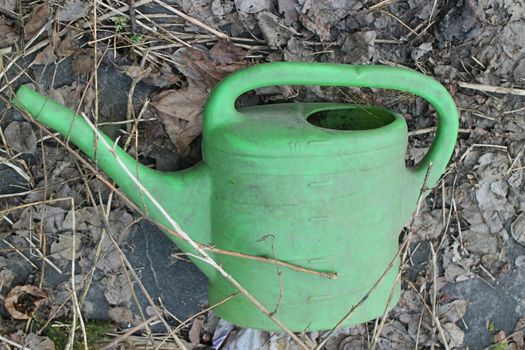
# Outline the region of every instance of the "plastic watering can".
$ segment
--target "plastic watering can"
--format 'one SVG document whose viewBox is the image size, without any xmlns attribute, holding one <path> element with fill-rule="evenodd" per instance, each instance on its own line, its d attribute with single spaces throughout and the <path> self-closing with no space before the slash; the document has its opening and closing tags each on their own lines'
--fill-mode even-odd
<svg viewBox="0 0 525 350">
<path fill-rule="evenodd" d="M 226 77 L 211 93 L 204 110 L 203 161 L 190 169 L 169 173 L 157 171 L 141 165 L 105 136 L 124 163 L 163 207 L 195 241 L 222 249 L 257 256 L 272 258 L 312 270 L 337 273 L 338 278 L 331 279 L 264 262 L 224 254 L 212 254 L 214 259 L 269 310 L 276 310 L 274 316 L 293 331 L 329 330 L 366 294 L 395 258 L 398 248 L 398 235 L 416 207 L 418 199 L 437 183 L 453 152 L 458 130 L 458 113 L 453 100 L 444 87 L 436 81 L 415 71 L 393 67 L 284 62 L 250 66 Z M 404 118 L 386 109 L 374 106 L 333 103 L 290 103 L 266 105 L 235 109 L 235 101 L 242 93 L 258 88 L 278 85 L 307 85 L 364 87 L 400 90 L 424 97 L 438 113 L 438 125 L 435 139 L 428 153 L 416 167 L 405 167 L 405 154 L 407 147 L 407 128 Z M 27 111 L 37 120 L 66 137 L 93 159 L 96 147 L 96 163 L 151 219 L 169 228 L 167 221 L 122 170 L 110 151 L 99 141 L 95 148 L 96 135 L 84 119 L 65 107 L 25 87 L 20 87 L 13 101 L 14 105 Z M 394 283 L 400 267 L 397 261 L 364 302 L 343 325 L 361 323 L 380 316 L 397 302 L 400 292 L 399 284 Z M 244 296 L 239 294 L 214 309 L 215 313 L 238 326 L 275 331 L 278 327 Z M 237 292 L 236 288 L 208 264 L 197 258 L 190 258 L 209 278 L 209 304 L 214 304 Z M 184 252 L 196 254 L 188 243 L 168 233 L 169 238 Z"/>
</svg>

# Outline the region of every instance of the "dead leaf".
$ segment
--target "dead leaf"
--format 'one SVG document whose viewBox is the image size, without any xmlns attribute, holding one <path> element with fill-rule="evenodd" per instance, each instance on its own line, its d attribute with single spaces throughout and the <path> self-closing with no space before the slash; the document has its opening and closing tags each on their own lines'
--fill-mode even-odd
<svg viewBox="0 0 525 350">
<path fill-rule="evenodd" d="M 33 63 L 37 65 L 47 65 L 52 63 L 56 61 L 58 58 L 54 51 L 53 47 L 50 45 L 48 45 L 41 51 L 37 54 L 35 58 Z"/>
<path fill-rule="evenodd" d="M 455 324 L 450 322 L 443 325 L 445 335 L 449 344 L 449 348 L 457 348 L 462 346 L 464 341 L 464 332 Z"/>
<path fill-rule="evenodd" d="M 236 7 L 238 11 L 243 12 L 249 14 L 256 13 L 264 10 L 268 10 L 272 8 L 272 4 L 271 0 L 235 0 L 234 2 Z"/>
<path fill-rule="evenodd" d="M 466 312 L 468 304 L 467 300 L 456 300 L 452 302 L 444 305 L 439 305 L 439 317 L 441 318 L 445 317 L 448 321 L 454 323 L 463 318 Z"/>
<path fill-rule="evenodd" d="M 140 81 L 147 77 L 151 74 L 151 67 L 143 68 L 139 66 L 126 66 L 126 65 L 120 67 L 124 73 L 134 80 L 139 81 Z"/>
<path fill-rule="evenodd" d="M 188 335 L 189 339 L 194 347 L 197 347 L 200 343 L 200 336 L 203 326 L 204 317 L 201 315 L 194 319 L 193 323 Z"/>
<path fill-rule="evenodd" d="M 40 31 L 43 26 L 47 23 L 49 19 L 49 14 L 50 16 L 48 5 L 45 3 L 35 7 L 28 22 L 24 25 L 24 37 L 26 40 L 30 39 Z"/>
<path fill-rule="evenodd" d="M 89 13 L 90 7 L 90 3 L 82 0 L 66 0 L 62 8 L 58 10 L 56 18 L 58 21 L 71 22 L 85 16 Z"/>
<path fill-rule="evenodd" d="M 58 41 L 55 47 L 55 53 L 60 57 L 68 57 L 72 55 L 80 49 L 79 31 L 71 28 L 67 33 L 62 39 Z"/>
<path fill-rule="evenodd" d="M 13 121 L 7 127 L 4 132 L 4 135 L 9 146 L 15 151 L 19 153 L 27 153 L 34 154 L 36 151 L 37 141 L 36 136 L 33 131 L 31 124 L 25 122 Z"/>
<path fill-rule="evenodd" d="M 524 335 L 525 323 L 525 318 L 520 318 L 516 324 L 512 333 L 512 339 L 516 344 L 519 350 L 520 349 L 524 349 L 525 347 Z"/>
<path fill-rule="evenodd" d="M 40 207 L 34 212 L 33 219 L 35 220 L 44 221 L 44 227 L 43 225 L 44 232 L 49 233 L 54 233 L 62 229 L 63 221 L 66 213 L 64 209 L 57 207 L 46 205 Z"/>
<path fill-rule="evenodd" d="M 0 257 L 0 286 L 5 288 L 10 286 L 16 276 L 16 274 L 8 268 L 12 262 L 3 257 Z"/>
<path fill-rule="evenodd" d="M 154 71 L 148 76 L 143 80 L 147 84 L 159 87 L 166 87 L 172 85 L 180 80 L 180 76 L 172 71 L 171 65 L 163 64 L 158 71 Z"/>
<path fill-rule="evenodd" d="M 44 336 L 40 336 L 34 333 L 29 333 L 31 334 L 26 335 L 24 339 L 23 345 L 27 348 L 31 349 L 32 350 L 55 350 L 55 345 L 53 341 L 48 337 Z"/>
<path fill-rule="evenodd" d="M 207 96 L 207 91 L 228 74 L 245 66 L 244 58 L 246 54 L 244 50 L 229 42 L 218 42 L 211 50 L 192 48 L 182 48 L 176 51 L 172 56 L 178 70 L 187 77 L 189 87 L 181 89 L 164 91 L 154 96 L 151 103 L 160 116 L 166 132 L 180 154 L 184 156 L 188 154 L 190 143 L 202 132 L 202 112 Z"/>
<path fill-rule="evenodd" d="M 298 5 L 297 0 L 278 0 L 278 6 L 279 12 L 283 14 L 285 22 L 286 25 L 290 25 L 297 21 L 299 17 L 299 14 L 297 10 Z"/>
<path fill-rule="evenodd" d="M 499 330 L 494 336 L 493 339 L 494 343 L 501 343 L 505 342 L 506 344 L 506 335 L 504 331 L 503 330 Z"/>
<path fill-rule="evenodd" d="M 0 0 L 0 11 L 6 13 L 14 12 L 16 8 L 17 0 Z"/>
<path fill-rule="evenodd" d="M 126 303 L 131 300 L 131 293 L 130 288 L 131 288 L 125 275 L 121 274 L 116 275 L 112 275 L 104 277 L 101 282 L 105 287 L 104 295 L 106 299 L 110 305 L 121 305 Z"/>
<path fill-rule="evenodd" d="M 108 311 L 108 315 L 110 319 L 119 324 L 128 324 L 133 322 L 134 318 L 133 319 L 133 314 L 130 308 L 121 306 L 115 306 L 117 307 L 110 308 Z"/>
<path fill-rule="evenodd" d="M 262 32 L 269 46 L 273 48 L 276 48 L 287 44 L 288 41 L 291 37 L 291 31 L 286 28 L 285 26 L 280 24 L 280 18 L 274 14 L 268 11 L 264 11 L 257 14 L 256 16 L 258 25 Z"/>
<path fill-rule="evenodd" d="M 18 36 L 16 28 L 16 24 L 11 20 L 3 16 L 0 19 L 0 47 L 4 47 L 15 44 L 18 40 Z"/>
<path fill-rule="evenodd" d="M 188 81 L 205 89 L 212 87 L 227 75 L 245 66 L 246 64 L 243 59 L 247 53 L 242 49 L 230 42 L 221 41 L 216 44 L 209 51 L 204 48 L 182 48 L 177 50 L 172 56 L 178 70 L 189 79 Z"/>
<path fill-rule="evenodd" d="M 54 258 L 59 258 L 67 260 L 71 260 L 73 256 L 72 254 L 73 242 L 73 236 L 70 234 L 60 234 L 57 240 L 53 241 L 50 248 L 51 254 Z M 80 257 L 82 250 L 81 238 L 79 235 L 75 235 L 75 259 L 78 259 Z"/>
<path fill-rule="evenodd" d="M 189 87 L 184 89 L 163 91 L 152 98 L 151 104 L 158 112 L 167 134 L 175 145 L 179 153 L 184 156 L 188 154 L 190 144 L 195 138 L 199 136 L 202 130 L 202 111 L 207 98 L 207 93 L 202 89 Z"/>
<path fill-rule="evenodd" d="M 90 73 L 94 67 L 94 54 L 93 50 L 89 49 L 80 49 L 78 54 L 74 56 L 73 66 L 73 70 L 76 75 L 84 75 Z"/>
<path fill-rule="evenodd" d="M 525 245 L 525 214 L 521 213 L 512 224 L 511 227 L 511 233 L 516 242 L 522 245 Z"/>
<path fill-rule="evenodd" d="M 32 285 L 15 286 L 7 295 L 4 306 L 11 316 L 15 319 L 27 319 L 31 318 L 37 309 L 46 303 L 48 299 L 46 293 L 40 289 Z"/>
</svg>

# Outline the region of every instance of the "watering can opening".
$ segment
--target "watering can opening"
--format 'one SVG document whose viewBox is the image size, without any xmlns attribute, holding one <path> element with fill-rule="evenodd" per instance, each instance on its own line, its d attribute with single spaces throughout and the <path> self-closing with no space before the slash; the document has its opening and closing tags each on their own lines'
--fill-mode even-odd
<svg viewBox="0 0 525 350">
<path fill-rule="evenodd" d="M 377 129 L 388 125 L 396 120 L 394 114 L 388 111 L 377 108 L 372 108 L 365 106 L 356 105 L 348 108 L 332 109 L 327 109 L 315 112 L 307 116 L 306 119 L 309 123 L 315 126 L 327 129 L 346 131 L 366 130 Z"/>
</svg>

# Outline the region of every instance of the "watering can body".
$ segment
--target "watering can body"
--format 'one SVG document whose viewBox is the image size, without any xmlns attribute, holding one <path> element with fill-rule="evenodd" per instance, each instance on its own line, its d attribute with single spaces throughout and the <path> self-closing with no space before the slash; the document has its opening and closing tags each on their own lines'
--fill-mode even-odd
<svg viewBox="0 0 525 350">
<path fill-rule="evenodd" d="M 400 289 L 398 281 L 398 234 L 416 207 L 417 202 L 438 180 L 452 154 L 457 134 L 458 114 L 451 97 L 439 83 L 416 72 L 391 67 L 293 63 L 277 63 L 249 67 L 228 77 L 212 92 L 205 108 L 203 139 L 203 161 L 194 167 L 177 173 L 162 173 L 136 164 L 135 160 L 119 148 L 105 149 L 85 120 L 55 102 L 22 87 L 13 103 L 26 110 L 35 118 L 66 136 L 89 156 L 156 222 L 168 227 L 166 219 L 116 165 L 113 156 L 117 155 L 165 209 L 195 241 L 217 248 L 212 256 L 225 270 L 292 331 L 330 330 L 355 305 L 360 305 L 343 324 L 347 325 L 364 322 L 382 315 L 397 303 Z M 235 99 L 244 92 L 260 87 L 285 84 L 375 87 L 408 91 L 426 98 L 436 109 L 439 117 L 436 138 L 426 157 L 414 168 L 406 168 L 407 128 L 403 118 L 381 107 L 327 103 L 288 103 L 235 109 Z M 218 315 L 239 326 L 276 331 L 276 325 L 244 296 L 225 278 L 200 259 L 193 257 L 193 261 L 209 277 L 209 301 Z M 194 256 L 195 252 L 189 244 L 176 236 L 167 234 L 182 250 Z M 283 262 L 318 273 L 307 273 L 276 262 Z M 321 273 L 336 273 L 338 278 L 327 278 Z"/>
</svg>

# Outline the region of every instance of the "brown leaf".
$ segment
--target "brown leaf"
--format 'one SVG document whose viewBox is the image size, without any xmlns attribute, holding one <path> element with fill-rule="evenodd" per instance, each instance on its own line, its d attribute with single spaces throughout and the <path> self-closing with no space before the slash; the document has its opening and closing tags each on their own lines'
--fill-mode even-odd
<svg viewBox="0 0 525 350">
<path fill-rule="evenodd" d="M 5 17 L 0 17 L 0 47 L 5 47 L 13 44 L 17 42 L 18 36 L 15 23 Z"/>
<path fill-rule="evenodd" d="M 81 49 L 78 54 L 74 56 L 73 65 L 73 70 L 76 75 L 82 75 L 90 73 L 94 67 L 94 54 L 93 50 L 89 49 Z"/>
<path fill-rule="evenodd" d="M 219 42 L 210 50 L 194 48 L 182 48 L 176 51 L 172 56 L 178 70 L 187 77 L 189 82 L 202 87 L 204 89 L 212 87 L 219 81 L 227 75 L 245 66 L 246 64 L 243 59 L 247 53 L 242 49 L 229 42 Z"/>
<path fill-rule="evenodd" d="M 30 39 L 39 32 L 42 27 L 47 23 L 50 15 L 48 5 L 45 3 L 35 7 L 28 22 L 24 25 L 24 37 L 26 40 Z"/>
<path fill-rule="evenodd" d="M 54 51 L 52 46 L 48 45 L 41 51 L 37 54 L 34 60 L 34 64 L 39 65 L 45 65 L 50 64 L 57 60 L 58 58 Z"/>
<path fill-rule="evenodd" d="M 515 343 L 519 350 L 520 349 L 524 349 L 525 347 L 524 334 L 523 330 L 525 327 L 525 318 L 520 318 L 516 324 L 512 333 L 512 339 Z"/>
<path fill-rule="evenodd" d="M 45 292 L 38 288 L 32 285 L 15 286 L 8 294 L 5 300 L 5 304 L 4 306 L 11 316 L 15 319 L 27 319 L 31 318 L 36 310 L 47 302 L 47 296 Z"/>
<path fill-rule="evenodd" d="M 201 331 L 203 327 L 203 317 L 202 315 L 194 319 L 193 323 L 188 335 L 189 339 L 194 347 L 198 346 L 200 343 L 200 337 Z"/>
<path fill-rule="evenodd" d="M 493 338 L 494 343 L 506 343 L 506 335 L 504 331 L 502 330 L 501 330 L 495 334 Z"/>
<path fill-rule="evenodd" d="M 69 22 L 74 21 L 88 14 L 90 9 L 90 3 L 82 0 L 66 0 L 63 6 L 57 13 L 57 20 L 62 21 Z"/>
<path fill-rule="evenodd" d="M 178 70 L 187 77 L 188 87 L 183 89 L 163 91 L 152 98 L 152 105 L 158 113 L 168 135 L 182 156 L 188 155 L 189 145 L 202 131 L 202 110 L 207 97 L 207 91 L 228 74 L 241 68 L 246 65 L 243 59 L 246 55 L 246 51 L 229 42 L 219 42 L 209 51 L 204 48 L 182 48 L 176 51 L 172 56 Z"/>
<path fill-rule="evenodd" d="M 118 306 L 116 307 L 110 308 L 108 311 L 108 315 L 110 319 L 119 324 L 125 324 L 133 322 L 133 314 L 130 308 L 128 307 Z"/>
<path fill-rule="evenodd" d="M 55 345 L 53 341 L 48 337 L 44 336 L 40 336 L 34 333 L 31 333 L 26 336 L 25 336 L 23 344 L 25 347 L 34 350 L 55 350 Z"/>
<path fill-rule="evenodd" d="M 167 90 L 160 93 L 153 97 L 151 104 L 158 112 L 165 129 L 168 135 L 181 155 L 187 155 L 189 150 L 189 145 L 196 137 L 200 135 L 202 128 L 202 110 L 208 94 L 200 88 L 191 86 L 190 87 L 176 90 Z"/>
<path fill-rule="evenodd" d="M 15 151 L 19 153 L 29 153 L 34 154 L 36 151 L 37 143 L 37 139 L 30 124 L 25 122 L 13 121 L 7 127 L 4 132 L 4 135 L 9 146 Z"/>
<path fill-rule="evenodd" d="M 175 83 L 180 80 L 180 75 L 173 73 L 171 66 L 167 65 L 168 64 L 163 64 L 160 69 L 160 70 L 152 72 L 151 74 L 144 79 L 144 82 L 150 85 L 161 87 L 166 87 L 171 85 Z"/>
<path fill-rule="evenodd" d="M 151 67 L 143 68 L 139 66 L 137 66 L 125 65 L 120 67 L 124 73 L 134 80 L 139 81 L 141 81 L 151 74 Z"/>
<path fill-rule="evenodd" d="M 78 37 L 79 31 L 70 29 L 67 33 L 61 40 L 57 40 L 57 44 L 55 47 L 55 53 L 60 57 L 68 57 L 74 54 L 80 47 L 80 43 Z"/>
</svg>

